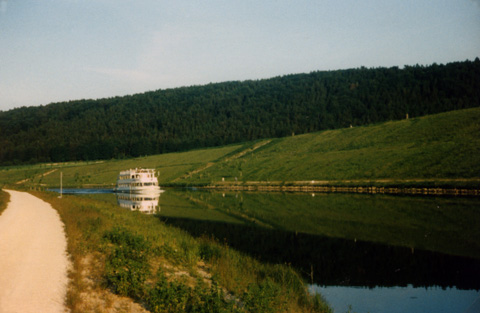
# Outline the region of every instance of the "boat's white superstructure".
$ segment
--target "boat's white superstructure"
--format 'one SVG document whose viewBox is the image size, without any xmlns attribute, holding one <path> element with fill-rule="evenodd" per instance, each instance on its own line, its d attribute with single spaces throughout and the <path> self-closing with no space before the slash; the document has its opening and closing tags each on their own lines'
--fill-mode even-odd
<svg viewBox="0 0 480 313">
<path fill-rule="evenodd" d="M 115 192 L 141 193 L 160 193 L 160 188 L 158 185 L 158 180 L 155 174 L 155 169 L 143 169 L 135 168 L 137 169 L 132 169 L 121 171 L 118 177 Z"/>
</svg>

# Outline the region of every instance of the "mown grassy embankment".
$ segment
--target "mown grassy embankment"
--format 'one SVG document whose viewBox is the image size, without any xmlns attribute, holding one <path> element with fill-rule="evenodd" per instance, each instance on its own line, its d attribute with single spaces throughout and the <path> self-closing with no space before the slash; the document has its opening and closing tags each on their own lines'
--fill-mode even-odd
<svg viewBox="0 0 480 313">
<path fill-rule="evenodd" d="M 376 186 L 381 187 L 398 186 L 480 187 L 480 109 L 471 109 L 400 121 L 383 123 L 376 125 L 321 132 L 286 138 L 275 139 L 253 152 L 227 162 L 219 162 L 201 172 L 194 174 L 184 180 L 193 184 L 213 182 L 218 185 L 239 184 L 253 185 L 267 182 L 271 185 L 305 185 Z M 224 177 L 226 182 L 220 182 L 219 177 Z"/>
<path fill-rule="evenodd" d="M 38 196 L 50 203 L 59 213 L 66 227 L 68 250 L 74 266 L 70 276 L 71 281 L 68 296 L 68 304 L 73 312 L 99 311 L 117 312 L 130 305 L 129 312 L 140 312 L 142 308 L 132 309 L 128 298 L 152 312 L 330 312 L 328 308 L 320 298 L 308 294 L 304 282 L 290 266 L 263 264 L 230 248 L 225 244 L 207 237 L 196 239 L 177 228 L 168 226 L 157 217 L 129 211 L 112 204 L 97 200 L 72 196 L 58 198 L 56 193 L 33 192 Z"/>
<path fill-rule="evenodd" d="M 165 186 L 182 186 L 187 185 L 224 187 L 241 186 L 345 186 L 470 188 L 479 189 L 480 182 L 480 108 L 473 108 L 406 120 L 382 123 L 374 125 L 326 131 L 290 137 L 265 140 L 221 147 L 137 158 L 136 159 L 54 164 L 45 164 L 0 168 L 0 182 L 5 184 L 52 187 L 59 185 L 59 171 L 63 172 L 63 186 L 78 187 L 113 187 L 119 171 L 127 168 L 144 167 L 154 168 L 160 173 L 159 182 Z"/>
</svg>

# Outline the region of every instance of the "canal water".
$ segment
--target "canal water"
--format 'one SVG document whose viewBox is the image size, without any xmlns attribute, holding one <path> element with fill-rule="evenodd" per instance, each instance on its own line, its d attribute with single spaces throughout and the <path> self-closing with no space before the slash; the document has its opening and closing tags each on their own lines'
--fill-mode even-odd
<svg viewBox="0 0 480 313">
<path fill-rule="evenodd" d="M 297 269 L 309 283 L 310 292 L 322 294 L 336 312 L 378 313 L 383 312 L 480 312 L 480 199 L 473 198 L 388 196 L 384 195 L 280 193 L 212 192 L 188 189 L 169 189 L 159 195 L 151 196 L 120 194 L 89 194 L 85 196 L 111 201 L 126 209 L 140 211 L 147 214 L 155 214 L 166 223 L 183 229 L 195 236 L 213 236 L 233 247 L 265 262 L 289 264 Z"/>
</svg>

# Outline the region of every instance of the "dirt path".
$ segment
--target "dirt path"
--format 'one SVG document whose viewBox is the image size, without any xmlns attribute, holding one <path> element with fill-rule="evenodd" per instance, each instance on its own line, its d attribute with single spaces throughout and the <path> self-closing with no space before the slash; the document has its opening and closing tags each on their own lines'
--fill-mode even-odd
<svg viewBox="0 0 480 313">
<path fill-rule="evenodd" d="M 6 190 L 11 196 L 7 209 L 0 216 L 0 313 L 26 312 L 66 312 L 65 301 L 67 279 L 68 259 L 66 253 L 66 240 L 63 225 L 57 212 L 47 203 L 25 192 L 21 192 Z"/>
<path fill-rule="evenodd" d="M 266 140 L 256 144 L 252 148 L 248 148 L 230 157 L 222 159 L 223 162 L 228 162 L 239 158 L 243 156 L 248 153 L 250 153 L 267 144 L 271 142 L 273 140 Z M 207 164 L 184 175 L 173 180 L 173 182 L 176 182 L 185 179 L 189 178 L 193 175 L 206 170 L 207 169 L 216 164 L 215 162 L 208 162 Z"/>
<path fill-rule="evenodd" d="M 36 176 L 37 178 L 44 177 L 58 170 L 59 169 L 54 169 L 49 171 L 48 171 L 42 174 L 40 174 Z M 15 183 L 18 184 L 22 184 L 30 180 L 31 180 L 31 178 L 28 178 L 21 180 Z"/>
</svg>

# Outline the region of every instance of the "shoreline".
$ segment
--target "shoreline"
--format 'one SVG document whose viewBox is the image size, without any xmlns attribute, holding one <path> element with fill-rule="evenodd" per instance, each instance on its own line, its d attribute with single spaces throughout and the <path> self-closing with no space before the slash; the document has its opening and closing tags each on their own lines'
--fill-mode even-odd
<svg viewBox="0 0 480 313">
<path fill-rule="evenodd" d="M 160 183 L 161 187 L 166 188 L 194 188 L 210 190 L 247 191 L 274 192 L 329 193 L 383 194 L 398 195 L 446 196 L 455 196 L 480 197 L 480 179 L 476 179 L 428 180 L 374 180 L 370 181 L 358 180 L 330 181 L 224 181 L 205 183 Z M 114 184 L 84 184 L 80 185 L 64 185 L 63 188 L 68 189 L 114 189 Z M 27 188 L 31 190 L 46 190 L 60 187 L 56 186 L 34 185 Z"/>
<path fill-rule="evenodd" d="M 394 186 L 378 187 L 373 185 L 367 186 L 353 186 L 331 185 L 286 185 L 274 184 L 263 182 L 264 183 L 248 184 L 250 183 L 240 184 L 211 184 L 196 188 L 209 189 L 243 191 L 262 191 L 285 192 L 300 192 L 339 193 L 381 194 L 412 195 L 424 195 L 428 196 L 432 195 L 439 196 L 471 196 L 476 197 L 480 196 L 480 188 L 453 188 L 431 187 L 398 187 Z"/>
</svg>

